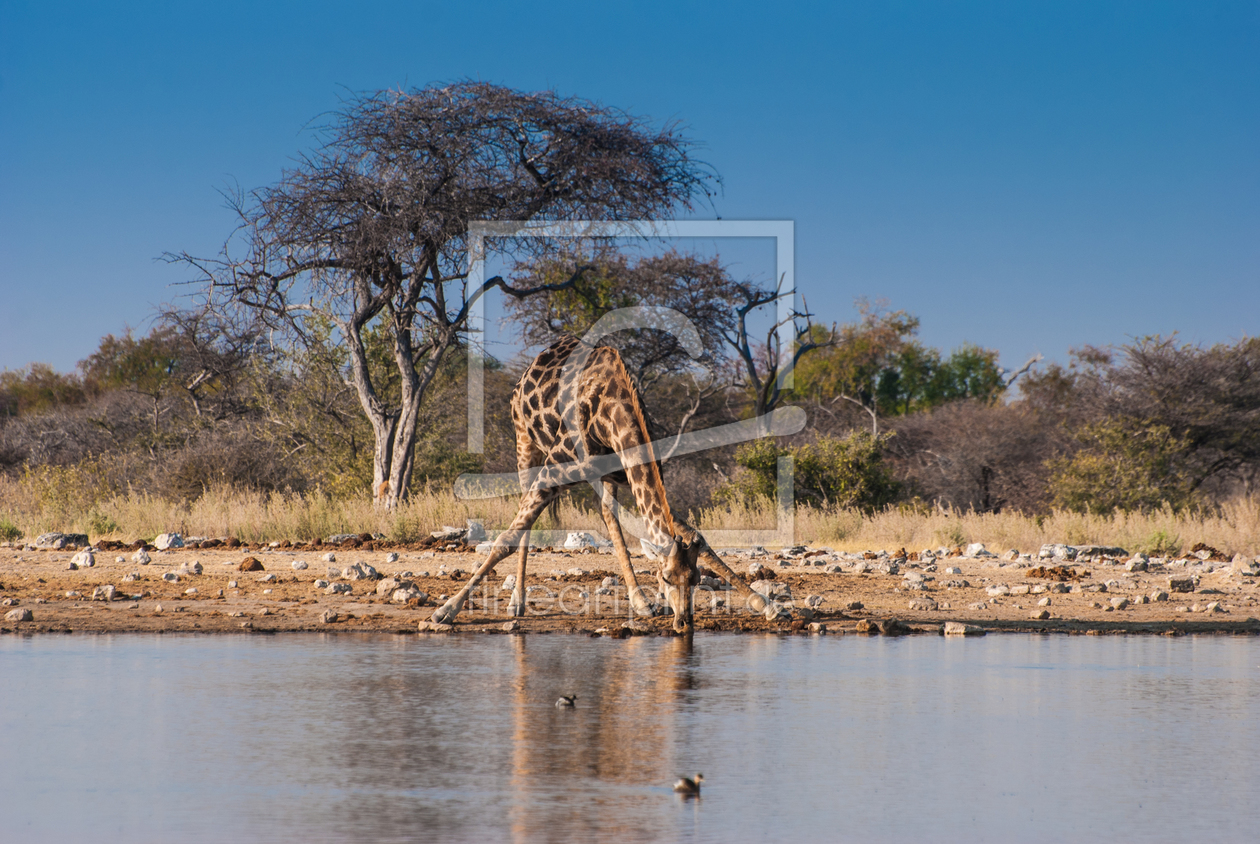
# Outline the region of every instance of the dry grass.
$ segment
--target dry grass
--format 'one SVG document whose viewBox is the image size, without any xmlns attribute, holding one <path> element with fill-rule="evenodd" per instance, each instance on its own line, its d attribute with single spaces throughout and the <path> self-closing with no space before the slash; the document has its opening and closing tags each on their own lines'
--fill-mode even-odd
<svg viewBox="0 0 1260 844">
<path fill-rule="evenodd" d="M 334 499 L 321 493 L 301 496 L 217 489 L 190 503 L 165 500 L 140 493 L 95 496 L 73 483 L 81 478 L 29 476 L 19 479 L 0 479 L 0 540 L 7 523 L 29 538 L 50 530 L 86 532 L 95 540 L 150 538 L 166 530 L 201 536 L 233 536 L 252 542 L 286 539 L 308 540 L 340 533 L 379 533 L 397 541 L 413 541 L 444 525 L 464 525 L 467 519 L 481 519 L 490 530 L 505 528 L 515 515 L 517 500 L 510 498 L 461 502 L 448 492 L 430 490 L 415 496 L 395 513 L 377 511 L 369 498 Z M 1047 542 L 1119 545 L 1131 551 L 1177 552 L 1201 541 L 1230 553 L 1260 554 L 1260 497 L 1231 500 L 1213 512 L 1196 514 L 1163 511 L 1106 516 L 1060 512 L 1034 518 L 1016 513 L 988 514 L 894 508 L 868 516 L 849 510 L 797 509 L 795 525 L 795 541 L 853 551 L 902 548 L 913 550 L 983 542 L 992 550 L 1034 551 Z M 767 503 L 705 510 L 691 517 L 700 530 L 774 529 L 776 522 L 774 507 Z M 535 528 L 605 532 L 599 513 L 574 506 L 562 500 L 558 522 L 545 513 Z"/>
</svg>

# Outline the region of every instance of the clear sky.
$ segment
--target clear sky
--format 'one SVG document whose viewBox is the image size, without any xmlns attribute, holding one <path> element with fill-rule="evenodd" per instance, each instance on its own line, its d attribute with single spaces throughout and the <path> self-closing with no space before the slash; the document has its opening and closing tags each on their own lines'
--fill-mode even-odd
<svg viewBox="0 0 1260 844">
<path fill-rule="evenodd" d="M 57 3 L 0 1 L 0 368 L 42 361 L 69 370 L 107 333 L 146 326 L 154 305 L 178 297 L 186 271 L 155 260 L 166 250 L 213 254 L 233 224 L 216 190 L 231 181 L 247 188 L 268 184 L 312 138 L 304 127 L 351 92 L 477 78 L 527 90 L 554 88 L 662 121 L 682 120 L 726 181 L 715 211 L 725 218 L 795 219 L 798 288 L 824 320 L 853 320 L 855 296 L 880 297 L 923 318 L 922 339 L 947 350 L 967 341 L 998 349 L 1008 367 L 1036 352 L 1064 361 L 1069 347 L 1179 330 L 1187 340 L 1211 343 L 1260 333 L 1260 2 L 839 2 L 789 8 L 777 3 L 395 3 L 373 2 Z"/>
</svg>

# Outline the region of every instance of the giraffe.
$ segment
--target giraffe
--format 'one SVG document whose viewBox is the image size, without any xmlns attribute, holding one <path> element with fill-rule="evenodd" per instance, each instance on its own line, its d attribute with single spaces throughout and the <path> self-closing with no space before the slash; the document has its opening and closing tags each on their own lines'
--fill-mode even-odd
<svg viewBox="0 0 1260 844">
<path fill-rule="evenodd" d="M 753 608 L 775 618 L 782 610 L 753 591 L 710 550 L 700 533 L 671 513 L 636 389 L 617 350 L 607 347 L 594 347 L 568 335 L 541 352 L 526 370 L 513 391 L 511 409 L 516 438 L 518 475 L 523 494 L 515 521 L 496 540 L 485 561 L 461 589 L 433 613 L 433 622 L 452 623 L 471 593 L 515 547 L 518 553 L 517 578 L 508 610 L 517 617 L 525 613 L 525 575 L 531 527 L 544 510 L 564 490 L 584 482 L 596 462 L 601 468 L 600 482 L 595 485 L 600 496 L 601 512 L 626 582 L 633 612 L 652 616 L 656 610 L 639 586 L 616 512 L 614 485 L 630 488 L 652 544 L 663 551 L 657 580 L 674 612 L 674 630 L 685 633 L 693 629 L 692 593 L 699 580 L 698 561 L 702 555 L 708 564 L 727 577 Z"/>
</svg>

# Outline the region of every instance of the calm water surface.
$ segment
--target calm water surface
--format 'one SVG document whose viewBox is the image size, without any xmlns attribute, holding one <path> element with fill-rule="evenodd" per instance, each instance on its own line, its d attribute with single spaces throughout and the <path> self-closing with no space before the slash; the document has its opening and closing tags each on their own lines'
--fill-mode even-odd
<svg viewBox="0 0 1260 844">
<path fill-rule="evenodd" d="M 461 637 L 259 636 L 73 636 L 0 639 L 0 842 L 449 841 L 1106 841 L 1260 841 L 1260 639 L 1236 637 L 986 637 L 982 639 L 698 636 L 690 649 L 681 639 L 594 640 L 567 635 Z M 669 791 L 675 775 L 698 771 L 707 776 L 702 800 L 684 800 Z M 577 710 L 555 709 L 560 693 L 578 693 Z"/>
</svg>

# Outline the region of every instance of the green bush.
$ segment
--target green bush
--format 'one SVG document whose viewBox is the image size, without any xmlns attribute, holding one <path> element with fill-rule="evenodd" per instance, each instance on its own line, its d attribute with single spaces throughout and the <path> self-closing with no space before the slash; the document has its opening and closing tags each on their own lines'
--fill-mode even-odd
<svg viewBox="0 0 1260 844">
<path fill-rule="evenodd" d="M 736 462 L 743 470 L 714 493 L 718 501 L 752 500 L 758 498 L 776 499 L 779 457 L 792 457 L 794 462 L 794 496 L 797 503 L 860 509 L 868 511 L 880 508 L 894 501 L 900 492 L 900 486 L 891 476 L 882 459 L 884 447 L 891 434 L 876 437 L 865 431 L 855 431 L 842 439 L 823 437 L 812 444 L 794 447 L 780 447 L 769 439 L 761 439 L 741 446 L 736 453 Z"/>
<path fill-rule="evenodd" d="M 23 533 L 15 524 L 4 518 L 0 518 L 0 541 L 9 542 L 14 542 L 23 538 Z"/>
<path fill-rule="evenodd" d="M 1194 487 L 1184 465 L 1189 446 L 1184 439 L 1174 435 L 1167 426 L 1134 420 L 1110 419 L 1083 427 L 1075 436 L 1083 446 L 1075 455 L 1050 461 L 1050 490 L 1056 507 L 1076 512 L 1111 513 L 1115 511 L 1149 511 L 1168 504 L 1175 512 L 1191 508 L 1197 503 Z"/>
</svg>

